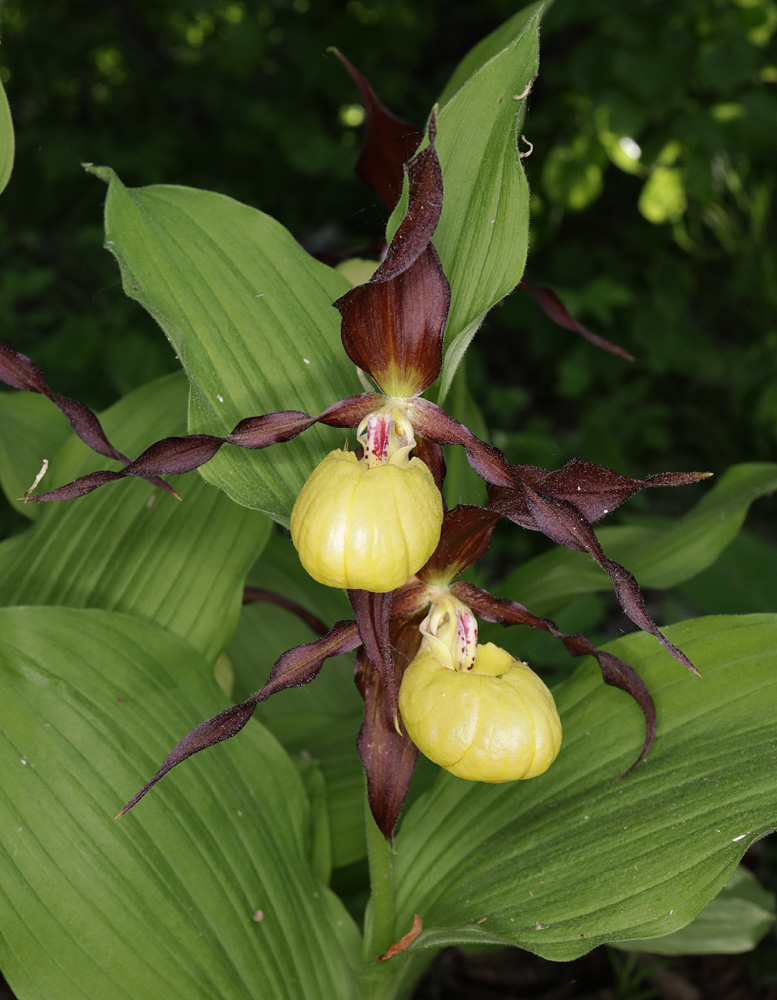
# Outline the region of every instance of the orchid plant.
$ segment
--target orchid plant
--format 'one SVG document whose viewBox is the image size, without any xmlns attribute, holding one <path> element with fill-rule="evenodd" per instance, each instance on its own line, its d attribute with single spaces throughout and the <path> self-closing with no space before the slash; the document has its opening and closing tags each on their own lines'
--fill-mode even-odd
<svg viewBox="0 0 777 1000">
<path fill-rule="evenodd" d="M 402 996 L 437 950 L 448 944 L 515 944 L 554 958 L 572 958 L 599 943 L 668 935 L 682 951 L 682 930 L 729 879 L 746 846 L 771 826 L 763 788 L 774 785 L 773 736 L 746 721 L 777 690 L 766 652 L 774 642 L 775 618 L 700 619 L 664 632 L 653 622 L 633 573 L 610 556 L 592 526 L 642 488 L 694 484 L 709 473 L 667 472 L 634 479 L 578 458 L 555 471 L 511 463 L 444 405 L 464 353 L 489 308 L 516 287 L 529 291 L 557 322 L 628 358 L 575 322 L 554 295 L 524 279 L 529 193 L 518 141 L 537 63 L 539 6 L 519 12 L 465 57 L 422 131 L 390 114 L 355 67 L 337 54 L 360 90 L 368 130 L 358 169 L 390 214 L 384 255 L 367 281 L 352 286 L 339 271 L 307 256 L 277 222 L 219 196 L 172 187 L 128 191 L 108 168 L 88 168 L 107 183 L 106 244 L 119 260 L 125 289 L 157 318 L 178 352 L 188 381 L 188 430 L 164 429 L 168 399 L 180 399 L 180 380 L 157 386 L 103 418 L 54 391 L 29 357 L 0 344 L 0 380 L 54 403 L 77 435 L 55 471 L 69 482 L 44 492 L 24 491 L 24 513 L 44 511 L 28 534 L 6 543 L 9 566 L 35 566 L 34 551 L 62 552 L 61 583 L 49 572 L 56 595 L 25 593 L 26 570 L 8 574 L 3 642 L 24 721 L 9 724 L 9 747 L 40 770 L 41 788 L 8 784 L 21 859 L 3 870 L 9 906 L 19 908 L 16 884 L 36 886 L 35 866 L 45 857 L 99 916 L 83 933 L 111 958 L 69 964 L 70 998 L 119 987 L 149 998 L 169 979 L 173 996 Z M 544 535 L 574 559 L 591 556 L 598 589 L 610 584 L 625 615 L 645 634 L 620 639 L 605 648 L 527 606 L 463 578 L 508 522 Z M 241 688 L 233 633 L 242 596 L 239 637 L 259 599 L 263 635 L 283 609 L 320 634 L 281 653 L 258 690 L 213 715 L 214 673 L 228 694 Z M 676 542 L 677 560 L 657 551 L 661 572 L 693 574 L 726 543 L 712 528 L 777 483 L 774 470 L 758 468 L 713 488 L 699 504 L 697 542 Z M 174 766 L 242 731 L 261 704 L 279 741 L 255 724 L 196 773 L 192 764 L 119 824 L 105 826 L 104 798 L 127 788 L 184 717 L 197 723 L 120 811 L 122 817 Z M 553 693 L 513 644 L 480 641 L 483 622 L 546 631 L 586 663 Z M 21 972 L 38 945 L 32 918 L 21 917 L 2 963 L 21 999 L 49 994 L 55 966 Z M 41 828 L 30 801 L 55 810 L 80 843 L 88 829 L 96 873 L 87 890 Z M 487 489 L 487 505 L 446 504 L 446 449 L 457 446 Z M 335 895 L 329 878 L 367 857 L 371 895 L 360 934 L 353 894 Z M 360 723 L 336 665 L 325 660 L 354 652 Z M 353 816 L 363 782 L 341 758 L 351 741 L 365 775 L 366 829 Z M 161 431 L 166 434 L 132 460 L 110 441 Z M 270 696 L 296 689 L 300 700 L 285 725 Z M 595 683 L 592 659 L 606 684 L 629 694 L 644 720 Z M 105 559 L 106 537 L 125 561 L 117 587 Z M 83 444 L 119 467 L 84 470 Z M 68 781 L 61 786 L 48 767 L 63 745 Z M 84 599 L 64 596 L 66 576 L 93 587 Z M 271 535 L 265 514 L 290 529 L 291 540 Z M 116 905 L 130 912 L 130 932 L 118 934 Z M 165 476 L 186 476 L 183 506 Z M 327 592 L 347 591 L 350 616 Z M 254 561 L 261 589 L 245 582 Z M 21 836 L 26 824 L 35 831 L 33 848 Z M 68 935 L 54 914 L 56 942 Z M 145 969 L 127 962 L 143 951 Z"/>
</svg>

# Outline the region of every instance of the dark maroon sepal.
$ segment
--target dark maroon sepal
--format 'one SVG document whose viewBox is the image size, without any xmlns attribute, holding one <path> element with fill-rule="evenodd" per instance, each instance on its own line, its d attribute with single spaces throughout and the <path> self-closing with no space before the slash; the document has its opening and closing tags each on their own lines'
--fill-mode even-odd
<svg viewBox="0 0 777 1000">
<path fill-rule="evenodd" d="M 548 288 L 533 286 L 523 277 L 516 289 L 524 291 L 533 296 L 548 317 L 561 327 L 580 334 L 592 344 L 611 353 L 633 362 L 635 358 L 629 353 L 619 346 L 594 333 L 572 318 L 565 306 L 558 296 Z"/>
<path fill-rule="evenodd" d="M 84 405 L 66 397 L 54 394 L 48 385 L 40 369 L 26 356 L 0 343 L 0 380 L 17 389 L 38 393 L 46 397 L 63 412 L 77 436 L 93 450 L 105 457 L 124 462 L 129 460 L 109 442 L 96 415 Z"/>
<path fill-rule="evenodd" d="M 259 449 L 290 440 L 315 423 L 315 419 L 302 411 L 288 410 L 243 419 L 224 440 L 228 443 L 251 449 Z"/>
<path fill-rule="evenodd" d="M 429 594 L 427 584 L 418 582 L 414 578 L 395 592 L 390 611 L 391 620 L 402 620 L 415 616 L 429 605 Z"/>
<path fill-rule="evenodd" d="M 417 575 L 420 580 L 429 585 L 446 586 L 468 567 L 484 554 L 490 543 L 495 525 L 501 516 L 495 512 L 473 505 L 459 505 L 445 513 L 439 542 L 435 551 Z"/>
<path fill-rule="evenodd" d="M 415 430 L 420 434 L 441 445 L 459 444 L 465 448 L 468 460 L 475 472 L 489 484 L 508 487 L 514 489 L 519 485 L 512 467 L 501 451 L 477 438 L 468 428 L 431 401 L 423 399 L 415 399 L 408 405 L 408 416 Z"/>
<path fill-rule="evenodd" d="M 409 196 L 407 213 L 389 246 L 386 258 L 367 283 L 356 286 L 334 303 L 342 315 L 342 342 L 349 357 L 356 365 L 369 374 L 388 396 L 408 397 L 420 393 L 435 381 L 441 368 L 443 333 L 450 303 L 450 288 L 431 240 L 440 216 L 443 194 L 441 169 L 434 145 L 436 126 L 434 116 L 429 123 L 430 144 L 408 164 Z"/>
<path fill-rule="evenodd" d="M 124 475 L 146 477 L 163 474 L 184 474 L 194 470 L 209 461 L 224 444 L 224 438 L 203 434 L 196 434 L 163 439 L 151 445 L 135 460 L 127 465 L 122 471 Z"/>
<path fill-rule="evenodd" d="M 639 755 L 620 777 L 625 775 L 645 757 L 653 743 L 656 732 L 657 720 L 654 702 L 642 678 L 626 661 L 607 652 L 597 649 L 582 633 L 564 634 L 552 620 L 536 616 L 520 603 L 495 597 L 488 592 L 469 583 L 459 582 L 450 587 L 451 592 L 468 606 L 479 618 L 506 626 L 523 625 L 542 629 L 562 641 L 570 654 L 575 657 L 590 655 L 597 660 L 605 683 L 623 690 L 633 698 L 642 712 L 645 720 L 645 738 Z"/>
<path fill-rule="evenodd" d="M 359 88 L 366 113 L 366 131 L 364 147 L 356 166 L 356 174 L 375 190 L 387 211 L 391 212 L 399 199 L 403 184 L 403 167 L 417 149 L 423 137 L 423 132 L 415 126 L 396 117 L 381 102 L 365 78 L 337 49 L 330 49 L 341 62 Z"/>
<path fill-rule="evenodd" d="M 386 401 L 385 397 L 374 393 L 362 393 L 337 402 L 326 409 L 316 418 L 317 422 L 336 427 L 357 427 L 366 416 L 383 406 Z"/>
<path fill-rule="evenodd" d="M 43 493 L 26 497 L 27 502 L 49 502 L 75 499 L 87 495 L 99 487 L 124 478 L 123 472 L 113 472 L 105 470 L 88 474 L 62 486 Z"/>
<path fill-rule="evenodd" d="M 446 472 L 446 466 L 442 446 L 419 433 L 416 437 L 416 444 L 415 455 L 429 467 L 438 490 L 442 493 Z M 443 495 L 443 505 L 445 505 L 445 499 Z"/>
<path fill-rule="evenodd" d="M 611 512 L 635 493 L 644 488 L 686 485 L 706 478 L 709 473 L 665 473 L 652 475 L 642 480 L 621 475 L 605 467 L 579 459 L 573 459 L 560 469 L 552 472 L 537 467 L 520 465 L 512 467 L 520 480 L 533 489 L 571 503 L 592 523 Z M 528 505 L 519 490 L 489 487 L 489 507 L 500 512 L 509 508 L 511 518 L 515 520 L 522 512 L 530 519 Z"/>
<path fill-rule="evenodd" d="M 389 627 L 390 615 L 394 592 L 378 593 L 362 590 L 350 589 L 348 596 L 354 611 L 365 652 L 382 678 L 388 704 L 388 708 L 393 718 L 399 718 L 398 699 Z"/>
<path fill-rule="evenodd" d="M 318 420 L 301 411 L 281 411 L 243 419 L 227 437 L 203 434 L 195 434 L 166 438 L 154 443 L 132 462 L 122 455 L 122 460 L 127 462 L 124 468 L 115 472 L 102 471 L 89 474 L 61 487 L 26 499 L 37 502 L 73 499 L 85 495 L 100 486 L 129 476 L 142 477 L 180 500 L 178 493 L 158 476 L 188 473 L 206 463 L 227 443 L 250 449 L 260 449 L 291 439 L 314 424 Z"/>
<path fill-rule="evenodd" d="M 355 681 L 365 703 L 364 719 L 357 738 L 357 748 L 366 774 L 369 805 L 376 824 L 386 838 L 391 839 L 418 756 L 418 750 L 409 738 L 403 724 L 399 721 L 399 732 L 390 708 L 385 686 L 380 673 L 363 650 L 357 657 L 355 668 Z"/>
<path fill-rule="evenodd" d="M 179 742 L 167 757 L 154 777 L 141 788 L 117 814 L 117 818 L 125 814 L 163 777 L 175 766 L 194 754 L 237 734 L 250 719 L 258 703 L 265 700 L 278 691 L 308 683 L 317 675 L 326 658 L 355 650 L 362 643 L 355 622 L 342 621 L 335 624 L 324 637 L 285 652 L 276 662 L 265 685 L 244 702 L 221 712 L 197 726 Z"/>
<path fill-rule="evenodd" d="M 521 493 L 516 492 L 514 507 L 505 491 L 499 492 L 499 503 L 493 507 L 503 515 L 527 528 L 540 531 L 557 544 L 591 555 L 610 576 L 619 602 L 626 615 L 640 628 L 656 637 L 673 657 L 694 674 L 699 674 L 691 662 L 658 628 L 647 613 L 643 596 L 633 575 L 621 565 L 606 557 L 591 525 L 579 508 L 572 502 L 539 489 L 534 489 L 523 481 Z"/>
</svg>

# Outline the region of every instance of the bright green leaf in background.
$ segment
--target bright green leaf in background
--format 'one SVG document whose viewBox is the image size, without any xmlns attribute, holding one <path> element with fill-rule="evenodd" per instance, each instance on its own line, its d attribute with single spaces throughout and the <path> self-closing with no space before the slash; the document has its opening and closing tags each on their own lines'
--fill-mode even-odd
<svg viewBox="0 0 777 1000">
<path fill-rule="evenodd" d="M 638 202 L 639 210 L 648 221 L 656 224 L 679 221 L 688 207 L 683 172 L 675 167 L 657 166 L 651 173 L 642 190 Z"/>
<path fill-rule="evenodd" d="M 0 193 L 4 190 L 10 178 L 13 167 L 15 143 L 13 125 L 10 109 L 5 91 L 0 80 Z"/>
<path fill-rule="evenodd" d="M 616 947 L 629 951 L 644 951 L 667 956 L 699 954 L 736 954 L 752 950 L 775 923 L 775 896 L 764 888 L 747 868 L 739 866 L 721 891 L 699 915 L 687 926 L 665 937 L 616 943 Z"/>
<path fill-rule="evenodd" d="M 239 506 L 195 473 L 172 478 L 183 499 L 182 503 L 140 479 L 118 481 L 73 502 L 44 504 L 33 528 L 0 544 L 0 604 L 53 604 L 74 607 L 96 607 L 127 612 L 171 629 L 208 657 L 215 657 L 232 634 L 240 610 L 244 577 L 268 540 L 271 522 L 257 512 Z M 100 417 L 110 439 L 126 454 L 138 454 L 153 438 L 183 432 L 187 387 L 183 375 L 177 373 L 134 391 Z M 95 468 L 120 467 L 89 450 L 73 436 L 51 460 L 49 471 L 40 488 L 59 485 Z M 16 405 L 26 414 L 29 395 L 15 392 L 2 399 L 7 412 Z M 9 455 L 14 449 L 13 422 L 0 430 L 0 441 Z M 37 457 L 29 468 L 40 465 Z"/>
<path fill-rule="evenodd" d="M 640 711 L 622 692 L 603 686 L 597 666 L 588 660 L 555 692 L 565 734 L 560 756 L 548 773 L 530 782 L 488 786 L 441 775 L 434 789 L 408 811 L 396 840 L 395 881 L 397 911 L 395 930 L 402 934 L 417 912 L 424 920 L 424 932 L 398 961 L 407 963 L 406 975 L 415 974 L 414 954 L 450 944 L 514 944 L 554 960 L 570 960 L 607 941 L 651 938 L 673 932 L 693 919 L 729 879 L 748 846 L 775 827 L 773 802 L 777 793 L 777 670 L 777 615 L 701 618 L 666 630 L 702 670 L 701 680 L 682 670 L 648 634 L 632 634 L 606 647 L 626 659 L 642 674 L 656 701 L 659 724 L 657 739 L 645 763 L 619 782 L 616 778 L 634 759 L 644 738 Z"/>
<path fill-rule="evenodd" d="M 109 183 L 105 214 L 106 246 L 119 261 L 125 292 L 151 312 L 173 345 L 190 382 L 189 431 L 227 435 L 242 418 L 279 410 L 299 409 L 312 415 L 361 388 L 339 340 L 340 316 L 330 304 L 351 286 L 346 279 L 309 256 L 280 224 L 260 212 L 213 192 L 168 186 L 129 190 L 105 167 L 94 171 Z M 202 475 L 244 506 L 263 511 L 282 523 L 288 523 L 291 507 L 308 474 L 328 450 L 342 443 L 342 432 L 314 427 L 294 441 L 256 453 L 226 445 L 202 470 Z"/>
<path fill-rule="evenodd" d="M 359 935 L 341 903 L 308 869 L 308 805 L 297 770 L 274 739 L 254 722 L 232 743 L 197 756 L 121 821 L 111 817 L 151 774 L 181 735 L 225 701 L 196 650 L 171 633 L 128 616 L 102 611 L 46 608 L 13 608 L 0 611 L 0 670 L 4 695 L 0 707 L 0 921 L 0 964 L 18 1000 L 59 1000 L 165 998 L 172 1000 L 354 999 L 357 995 L 349 965 L 359 960 Z"/>
</svg>

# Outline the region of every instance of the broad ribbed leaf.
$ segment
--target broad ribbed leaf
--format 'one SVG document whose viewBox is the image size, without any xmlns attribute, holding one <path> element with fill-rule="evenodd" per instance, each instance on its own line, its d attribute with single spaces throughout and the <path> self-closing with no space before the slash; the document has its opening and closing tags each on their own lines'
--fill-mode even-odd
<svg viewBox="0 0 777 1000">
<path fill-rule="evenodd" d="M 35 520 L 43 508 L 34 503 L 25 503 L 20 499 L 31 486 L 42 467 L 45 459 L 51 461 L 71 432 L 71 428 L 63 414 L 44 397 L 26 392 L 1 392 L 0 397 L 0 485 L 7 499 L 18 511 L 31 520 Z M 47 479 L 44 478 L 42 489 L 46 488 Z"/>
<path fill-rule="evenodd" d="M 451 286 L 452 300 L 446 328 L 446 348 L 438 398 L 440 403 L 448 392 L 455 370 L 487 310 L 516 287 L 524 270 L 528 241 L 529 191 L 518 148 L 529 88 L 538 68 L 539 10 L 526 21 L 513 24 L 516 33 L 460 87 L 439 112 L 437 148 L 443 172 L 443 210 L 433 241 Z M 402 199 L 391 220 L 388 233 L 394 232 L 405 211 L 406 198 Z"/>
<path fill-rule="evenodd" d="M 365 855 L 364 816 L 364 775 L 355 744 L 362 721 L 363 705 L 353 680 L 353 654 L 328 660 L 313 684 L 279 693 L 257 709 L 263 722 L 292 755 L 302 755 L 319 763 L 326 786 L 326 804 L 331 832 L 332 862 L 336 868 L 358 860 Z M 276 658 L 288 648 L 317 638 L 315 633 L 290 611 L 265 603 L 253 603 L 244 607 L 234 634 L 225 651 L 234 670 L 235 684 L 231 697 L 236 701 L 246 698 L 264 683 Z M 273 536 L 248 579 L 302 604 L 328 625 L 353 614 L 343 592 L 319 585 L 302 570 L 297 555 L 287 538 Z"/>
<path fill-rule="evenodd" d="M 775 920 L 775 895 L 764 888 L 747 868 L 740 865 L 721 891 L 697 917 L 685 927 L 665 937 L 614 943 L 617 948 L 628 951 L 642 951 L 668 956 L 698 954 L 737 954 L 752 950 L 771 928 Z"/>
<path fill-rule="evenodd" d="M 350 286 L 345 278 L 311 258 L 279 223 L 260 212 L 216 193 L 169 186 L 127 190 L 110 169 L 96 168 L 97 174 L 110 183 L 106 203 L 106 246 L 118 259 L 125 291 L 154 316 L 174 346 L 190 382 L 189 431 L 226 436 L 241 419 L 278 410 L 297 409 L 314 415 L 359 387 L 340 343 L 338 314 L 330 304 Z M 342 442 L 342 434 L 313 427 L 295 441 L 275 446 L 268 452 L 250 452 L 226 446 L 202 470 L 202 475 L 239 503 L 264 512 L 286 524 L 294 501 L 308 474 L 328 450 Z"/>
<path fill-rule="evenodd" d="M 773 723 L 777 707 L 777 615 L 697 619 L 667 630 L 701 667 L 702 680 L 683 672 L 648 635 L 633 634 L 606 647 L 627 660 L 642 674 L 656 701 L 659 723 L 658 737 L 646 761 L 622 781 L 614 780 L 637 751 L 642 733 L 637 708 L 619 692 L 602 686 L 595 664 L 589 660 L 555 692 L 565 734 L 559 758 L 545 775 L 531 781 L 494 786 L 470 783 L 442 773 L 434 789 L 411 808 L 396 839 L 396 931 L 400 933 L 418 912 L 425 930 L 408 952 L 455 943 L 515 944 L 555 961 L 573 959 L 604 941 L 654 937 L 670 933 L 691 921 L 726 883 L 748 846 L 775 826 L 773 803 L 777 788 L 777 737 Z"/>
<path fill-rule="evenodd" d="M 174 1000 L 240 1000 L 270 997 L 319 1000 L 356 996 L 345 951 L 353 957 L 358 933 L 340 904 L 307 866 L 307 804 L 297 770 L 274 739 L 255 723 L 228 747 L 197 756 L 126 818 L 114 822 L 116 809 L 190 725 L 224 701 L 195 650 L 164 630 L 116 613 L 45 608 L 16 608 L 0 611 L 3 687 L 0 783 L 2 838 L 0 861 L 2 925 L 0 964 L 19 1000 L 164 997 Z"/>
<path fill-rule="evenodd" d="M 214 658 L 228 639 L 239 615 L 244 577 L 268 539 L 271 522 L 266 518 L 233 502 L 220 491 L 206 484 L 196 472 L 174 479 L 184 499 L 181 503 L 143 481 L 120 481 L 81 499 L 43 506 L 38 521 L 24 534 L 0 545 L 3 572 L 0 576 L 0 604 L 53 604 L 74 607 L 96 607 L 127 612 L 171 629 L 205 654 Z M 127 396 L 101 416 L 107 433 L 129 453 L 136 453 L 150 437 L 179 431 L 185 418 L 187 389 L 184 377 L 179 374 L 156 381 Z M 52 460 L 46 481 L 54 486 L 107 462 L 73 437 Z"/>
<path fill-rule="evenodd" d="M 719 479 L 712 480 L 713 485 L 696 506 L 683 517 L 657 528 L 633 525 L 597 528 L 599 540 L 606 555 L 626 566 L 636 577 L 642 587 L 668 588 L 692 578 L 714 563 L 721 552 L 737 536 L 752 501 L 777 490 L 777 465 L 770 463 L 746 463 L 729 468 Z M 553 613 L 560 605 L 576 595 L 609 589 L 611 585 L 608 577 L 588 556 L 567 550 L 555 549 L 526 563 L 499 584 L 499 593 L 527 604 L 538 614 Z"/>
<path fill-rule="evenodd" d="M 4 89 L 0 80 L 0 193 L 4 190 L 12 173 L 14 157 L 14 132 L 10 109 Z"/>
</svg>

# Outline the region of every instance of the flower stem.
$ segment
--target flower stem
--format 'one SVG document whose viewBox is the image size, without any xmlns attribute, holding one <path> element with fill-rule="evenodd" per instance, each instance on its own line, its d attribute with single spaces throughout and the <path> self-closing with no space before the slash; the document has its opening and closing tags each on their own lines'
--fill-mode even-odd
<svg viewBox="0 0 777 1000">
<path fill-rule="evenodd" d="M 365 920 L 364 946 L 363 957 L 366 962 L 374 962 L 379 954 L 385 952 L 393 941 L 393 892 L 391 878 L 391 847 L 376 824 L 370 809 L 368 797 L 365 792 L 365 819 L 369 872 L 371 887 L 371 896 Z"/>
</svg>

